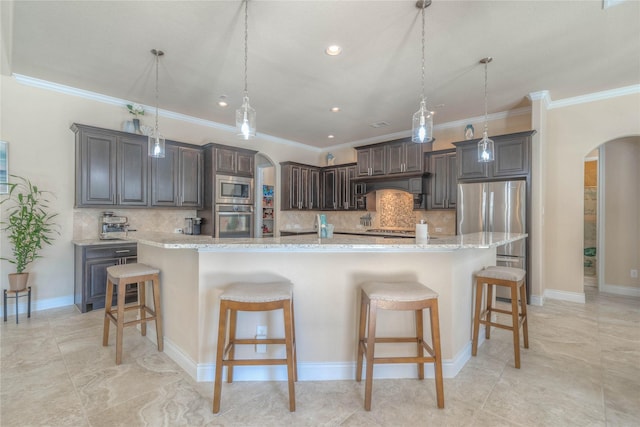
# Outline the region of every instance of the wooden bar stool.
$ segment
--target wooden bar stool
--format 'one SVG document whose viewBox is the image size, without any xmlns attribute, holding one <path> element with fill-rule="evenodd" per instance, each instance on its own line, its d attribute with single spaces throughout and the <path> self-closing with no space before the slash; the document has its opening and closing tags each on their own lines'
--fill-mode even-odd
<svg viewBox="0 0 640 427">
<path fill-rule="evenodd" d="M 227 367 L 227 383 L 233 383 L 233 366 L 262 365 L 286 365 L 288 378 L 289 408 L 291 412 L 295 412 L 295 394 L 294 381 L 297 381 L 297 359 L 295 345 L 295 329 L 292 284 L 284 282 L 274 282 L 272 283 L 237 283 L 229 285 L 220 296 L 219 325 L 218 332 L 213 401 L 213 413 L 219 413 L 220 407 L 223 365 Z M 259 339 L 254 338 L 244 339 L 236 338 L 237 316 L 237 311 L 269 311 L 283 309 L 284 323 L 284 338 Z M 284 344 L 286 351 L 286 359 L 235 359 L 235 345 L 255 345 L 258 344 Z"/>
<path fill-rule="evenodd" d="M 490 330 L 491 326 L 513 331 L 513 337 L 515 368 L 520 368 L 520 348 L 519 335 L 522 328 L 524 348 L 528 348 L 528 325 L 527 321 L 525 277 L 527 271 L 517 268 L 496 266 L 492 266 L 484 269 L 475 275 L 476 293 L 472 350 L 472 355 L 476 357 L 480 324 L 486 325 L 485 334 L 486 339 L 490 339 Z M 506 287 L 510 289 L 511 303 L 511 310 L 500 309 L 493 306 L 493 285 Z M 511 315 L 511 325 L 491 321 L 491 317 L 493 312 Z M 486 300 L 483 304 L 483 292 L 484 284 L 487 284 Z M 518 290 L 520 295 L 520 310 L 518 306 Z M 483 305 L 487 308 L 482 309 Z"/>
<path fill-rule="evenodd" d="M 366 360 L 365 410 L 371 410 L 371 406 L 373 375 L 373 365 L 380 363 L 417 363 L 419 379 L 424 379 L 424 363 L 434 363 L 437 400 L 438 408 L 444 408 L 444 396 L 438 308 L 438 294 L 429 288 L 417 282 L 402 282 L 396 283 L 374 282 L 368 282 L 361 285 L 361 306 L 360 313 L 358 355 L 356 374 L 356 381 L 360 382 L 362 377 L 363 358 Z M 376 337 L 376 322 L 378 309 L 393 310 L 415 310 L 416 333 L 415 337 Z M 412 357 L 374 357 L 374 348 L 376 343 L 417 343 L 417 355 Z M 430 309 L 430 319 L 432 342 L 431 348 L 424 340 L 423 325 L 423 309 Z"/>
<path fill-rule="evenodd" d="M 4 311 L 4 321 L 7 322 L 7 304 L 8 298 L 15 299 L 16 319 L 16 324 L 19 324 L 18 311 L 19 306 L 18 302 L 18 298 L 27 296 L 28 298 L 27 308 L 28 318 L 30 318 L 31 310 L 31 286 L 22 289 L 16 290 L 12 290 L 4 289 L 3 307 Z M 13 294 L 13 296 L 9 296 L 9 294 Z"/>
<path fill-rule="evenodd" d="M 141 335 L 146 337 L 146 323 L 154 320 L 156 328 L 158 351 L 163 352 L 163 342 L 159 279 L 160 270 L 141 263 L 115 265 L 107 268 L 107 284 L 105 304 L 105 314 L 103 334 L 103 347 L 108 345 L 110 321 L 117 326 L 116 345 L 116 365 L 121 364 L 122 357 L 123 327 L 141 324 Z M 138 303 L 134 305 L 125 306 L 125 297 L 127 285 L 137 283 Z M 154 310 L 146 305 L 145 281 L 152 281 L 152 286 Z M 125 311 L 139 310 L 139 319 L 129 321 L 125 321 Z M 112 308 L 113 290 L 114 285 L 117 286 L 117 306 Z"/>
</svg>

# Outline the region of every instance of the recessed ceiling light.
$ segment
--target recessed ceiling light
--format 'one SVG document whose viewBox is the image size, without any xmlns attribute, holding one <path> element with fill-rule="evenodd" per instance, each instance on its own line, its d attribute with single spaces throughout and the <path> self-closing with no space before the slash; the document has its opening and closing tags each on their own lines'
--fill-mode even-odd
<svg viewBox="0 0 640 427">
<path fill-rule="evenodd" d="M 227 107 L 228 105 L 227 100 L 226 102 L 226 97 L 227 96 L 223 95 L 219 97 L 218 105 L 221 107 Z"/>
<path fill-rule="evenodd" d="M 329 139 L 333 139 L 335 136 L 331 134 L 329 135 L 328 136 Z"/>
<path fill-rule="evenodd" d="M 341 110 L 340 107 L 333 107 L 329 110 L 332 112 L 339 112 Z"/>
<path fill-rule="evenodd" d="M 342 52 L 342 48 L 340 46 L 336 45 L 331 45 L 326 48 L 325 53 L 331 56 L 335 56 L 340 54 Z"/>
</svg>

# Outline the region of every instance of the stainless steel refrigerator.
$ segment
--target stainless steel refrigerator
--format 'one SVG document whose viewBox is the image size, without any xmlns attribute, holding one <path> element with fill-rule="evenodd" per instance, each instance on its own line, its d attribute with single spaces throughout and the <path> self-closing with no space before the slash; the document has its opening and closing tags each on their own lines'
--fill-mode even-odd
<svg viewBox="0 0 640 427">
<path fill-rule="evenodd" d="M 457 226 L 458 234 L 464 234 L 478 232 L 498 232 L 527 233 L 526 202 L 526 181 L 521 180 L 479 183 L 464 183 L 458 185 L 457 214 Z M 515 267 L 527 270 L 527 250 L 526 239 L 497 247 L 497 265 Z M 496 297 L 509 299 L 509 291 L 498 286 Z M 527 289 L 529 285 L 527 280 Z"/>
</svg>

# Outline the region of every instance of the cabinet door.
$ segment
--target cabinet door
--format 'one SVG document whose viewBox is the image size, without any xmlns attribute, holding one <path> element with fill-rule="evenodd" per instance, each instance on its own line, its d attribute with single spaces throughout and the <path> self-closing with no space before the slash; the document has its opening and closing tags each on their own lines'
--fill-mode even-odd
<svg viewBox="0 0 640 427">
<path fill-rule="evenodd" d="M 85 304 L 93 309 L 102 308 L 105 306 L 106 287 L 107 275 L 106 268 L 119 264 L 119 258 L 108 258 L 104 259 L 92 259 L 86 261 L 85 270 L 86 275 L 84 279 L 85 287 Z"/>
<path fill-rule="evenodd" d="M 310 189 L 309 184 L 309 168 L 305 167 L 301 167 L 300 172 L 299 198 L 301 203 L 301 209 L 309 209 L 310 198 L 309 189 Z"/>
<path fill-rule="evenodd" d="M 369 176 L 370 172 L 371 158 L 371 149 L 362 149 L 357 151 L 357 176 Z"/>
<path fill-rule="evenodd" d="M 352 180 L 356 177 L 356 166 L 348 166 L 347 169 L 347 190 L 349 197 L 349 209 L 356 210 L 357 208 L 355 189 L 355 186 Z"/>
<path fill-rule="evenodd" d="M 322 193 L 323 194 L 322 201 L 322 209 L 333 210 L 337 208 L 336 190 L 337 180 L 337 171 L 335 168 L 323 170 L 322 175 L 323 186 Z"/>
<path fill-rule="evenodd" d="M 393 143 L 386 146 L 386 173 L 391 174 L 404 173 L 404 162 L 405 158 L 404 151 L 404 143 Z"/>
<path fill-rule="evenodd" d="M 404 172 L 409 173 L 418 173 L 423 171 L 423 148 L 422 144 L 415 143 L 411 142 L 404 142 L 404 152 L 403 156 L 404 166 Z"/>
<path fill-rule="evenodd" d="M 478 162 L 477 144 L 471 144 L 469 145 L 457 147 L 456 156 L 457 154 L 457 167 L 458 179 L 462 180 L 479 179 L 484 179 L 488 178 L 488 170 L 487 163 Z"/>
<path fill-rule="evenodd" d="M 455 209 L 457 205 L 457 162 L 455 153 L 450 153 L 452 154 L 447 155 L 447 202 L 446 207 L 449 209 Z"/>
<path fill-rule="evenodd" d="M 348 189 L 349 183 L 348 176 L 348 172 L 346 167 L 342 167 L 337 169 L 337 178 L 336 193 L 337 209 L 349 209 L 349 200 L 350 198 Z"/>
<path fill-rule="evenodd" d="M 495 160 L 492 165 L 493 168 L 492 172 L 494 177 L 508 177 L 523 176 L 529 174 L 529 146 L 527 137 L 521 137 L 521 138 L 501 140 L 495 141 Z"/>
<path fill-rule="evenodd" d="M 165 158 L 153 158 L 151 164 L 151 205 L 156 206 L 171 207 L 178 206 L 178 188 L 179 166 L 179 148 L 173 145 L 167 144 L 165 148 Z"/>
<path fill-rule="evenodd" d="M 93 133 L 86 131 L 81 131 L 79 148 L 80 153 L 75 154 L 81 158 L 76 173 L 80 174 L 78 193 L 76 199 L 77 206 L 90 205 L 114 205 L 116 201 L 116 150 L 117 142 L 115 136 L 101 133 Z"/>
<path fill-rule="evenodd" d="M 385 146 L 377 146 L 370 149 L 370 162 L 371 174 L 372 176 L 383 175 L 386 173 L 385 164 Z"/>
<path fill-rule="evenodd" d="M 148 191 L 147 180 L 148 174 L 147 170 L 148 160 L 148 156 L 147 139 L 122 137 L 118 144 L 118 161 L 117 165 L 118 175 L 118 199 L 117 204 L 123 206 L 148 206 L 148 199 L 147 195 Z"/>
<path fill-rule="evenodd" d="M 254 176 L 254 156 L 256 155 L 242 152 L 237 152 L 237 161 L 236 174 L 240 175 L 252 177 Z"/>
<path fill-rule="evenodd" d="M 236 174 L 236 159 L 237 153 L 234 149 L 218 148 L 216 150 L 216 173 L 221 174 Z"/>
<path fill-rule="evenodd" d="M 202 207 L 203 193 L 203 184 L 202 180 L 203 174 L 203 156 L 201 150 L 181 147 L 179 153 L 179 178 L 178 182 L 180 195 L 179 204 L 184 207 Z"/>
<path fill-rule="evenodd" d="M 445 209 L 446 207 L 448 176 L 448 156 L 445 154 L 431 155 L 431 170 L 432 174 L 431 179 L 431 202 L 429 208 L 432 209 Z"/>
<path fill-rule="evenodd" d="M 313 168 L 309 170 L 309 193 L 311 198 L 310 203 L 310 209 L 320 209 L 320 190 L 321 186 L 320 179 L 320 170 Z M 355 166 L 354 171 L 355 173 Z"/>
<path fill-rule="evenodd" d="M 290 209 L 301 209 L 300 187 L 301 183 L 301 166 L 290 166 L 290 178 L 289 176 L 290 183 L 289 187 Z"/>
</svg>

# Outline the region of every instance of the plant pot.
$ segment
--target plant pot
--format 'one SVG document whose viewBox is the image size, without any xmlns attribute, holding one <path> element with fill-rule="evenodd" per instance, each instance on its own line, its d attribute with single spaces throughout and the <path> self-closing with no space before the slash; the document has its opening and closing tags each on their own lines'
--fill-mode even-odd
<svg viewBox="0 0 640 427">
<path fill-rule="evenodd" d="M 9 285 L 9 290 L 14 291 L 18 291 L 26 289 L 29 276 L 29 273 L 8 273 Z"/>
<path fill-rule="evenodd" d="M 140 120 L 136 118 L 134 120 L 133 118 L 134 132 L 134 133 L 141 134 L 140 124 Z"/>
</svg>

